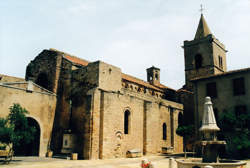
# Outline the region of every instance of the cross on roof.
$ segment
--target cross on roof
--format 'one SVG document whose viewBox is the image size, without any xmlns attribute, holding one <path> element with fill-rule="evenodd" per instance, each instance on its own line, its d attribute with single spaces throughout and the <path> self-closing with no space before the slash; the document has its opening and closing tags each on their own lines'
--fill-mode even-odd
<svg viewBox="0 0 250 168">
<path fill-rule="evenodd" d="M 201 6 L 200 11 L 202 15 L 204 10 L 204 9 L 201 3 L 200 8 Z"/>
</svg>

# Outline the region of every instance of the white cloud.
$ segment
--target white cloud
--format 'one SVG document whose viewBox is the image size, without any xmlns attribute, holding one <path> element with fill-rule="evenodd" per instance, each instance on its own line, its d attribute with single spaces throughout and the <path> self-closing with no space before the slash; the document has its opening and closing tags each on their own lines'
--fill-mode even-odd
<svg viewBox="0 0 250 168">
<path fill-rule="evenodd" d="M 79 3 L 73 3 L 73 5 L 69 6 L 68 9 L 69 12 L 75 14 L 80 14 L 84 12 L 86 12 L 95 11 L 96 9 L 96 5 L 95 3 L 91 3 L 88 1 L 89 2 L 85 1 L 78 2 L 80 1 L 77 2 Z"/>
</svg>

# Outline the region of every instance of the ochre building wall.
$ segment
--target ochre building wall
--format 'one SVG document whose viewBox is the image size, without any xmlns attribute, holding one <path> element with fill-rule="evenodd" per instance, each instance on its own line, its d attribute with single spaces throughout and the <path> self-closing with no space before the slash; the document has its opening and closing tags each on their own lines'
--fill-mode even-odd
<svg viewBox="0 0 250 168">
<path fill-rule="evenodd" d="M 1 114 L 0 112 L 0 117 L 6 117 L 9 113 L 9 108 L 15 103 L 19 104 L 30 113 L 26 116 L 33 118 L 38 122 L 40 129 L 40 141 L 39 156 L 45 156 L 48 149 L 50 140 L 52 135 L 52 128 L 55 114 L 56 102 L 56 95 L 43 90 L 37 86 L 33 85 L 33 92 L 26 92 L 27 86 L 23 81 L 19 84 L 12 83 L 11 85 L 5 85 L 4 83 L 0 83 L 0 108 Z M 17 82 L 15 79 L 15 77 L 13 81 Z"/>
</svg>

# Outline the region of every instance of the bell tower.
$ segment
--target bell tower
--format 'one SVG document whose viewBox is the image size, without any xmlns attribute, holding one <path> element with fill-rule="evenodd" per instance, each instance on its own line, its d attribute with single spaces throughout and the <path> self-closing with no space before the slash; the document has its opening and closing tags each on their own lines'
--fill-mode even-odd
<svg viewBox="0 0 250 168">
<path fill-rule="evenodd" d="M 150 84 L 155 85 L 161 84 L 160 83 L 160 69 L 153 66 L 151 67 L 146 70 L 147 72 L 147 80 Z"/>
<path fill-rule="evenodd" d="M 226 50 L 224 45 L 217 39 L 215 37 L 211 32 L 207 24 L 203 15 L 202 13 L 201 15 L 198 27 L 194 39 L 190 41 L 184 41 L 184 46 L 185 68 L 185 73 L 186 87 L 188 90 L 192 90 L 192 83 L 189 81 L 195 78 L 203 77 L 204 76 L 213 75 L 221 73 L 226 72 L 226 54 L 227 50 Z"/>
</svg>

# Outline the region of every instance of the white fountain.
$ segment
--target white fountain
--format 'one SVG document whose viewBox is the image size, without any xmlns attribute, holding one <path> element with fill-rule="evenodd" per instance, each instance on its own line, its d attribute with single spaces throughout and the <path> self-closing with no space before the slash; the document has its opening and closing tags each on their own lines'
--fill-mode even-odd
<svg viewBox="0 0 250 168">
<path fill-rule="evenodd" d="M 246 168 L 246 162 L 241 161 L 225 160 L 219 160 L 219 155 L 218 151 L 220 147 L 226 145 L 226 142 L 217 140 L 216 132 L 221 130 L 220 129 L 217 125 L 213 110 L 211 99 L 210 97 L 206 97 L 205 99 L 204 110 L 202 121 L 202 125 L 199 130 L 202 134 L 202 140 L 197 142 L 198 146 L 202 146 L 203 151 L 202 155 L 202 159 L 193 158 L 189 159 L 178 159 L 176 160 L 178 167 L 179 168 L 203 168 L 208 165 L 213 167 L 220 168 L 224 167 L 231 168 Z"/>
</svg>

